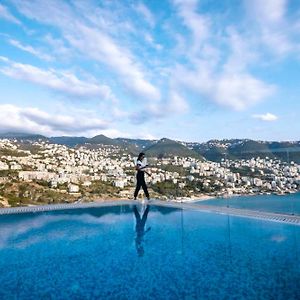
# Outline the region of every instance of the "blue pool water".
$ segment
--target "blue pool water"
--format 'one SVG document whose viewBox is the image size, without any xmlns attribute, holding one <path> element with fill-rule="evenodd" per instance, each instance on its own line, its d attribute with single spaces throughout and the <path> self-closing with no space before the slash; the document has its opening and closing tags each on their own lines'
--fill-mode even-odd
<svg viewBox="0 0 300 300">
<path fill-rule="evenodd" d="M 203 201 L 199 201 L 199 204 L 211 205 L 223 207 L 227 206 L 236 208 L 240 208 L 270 212 L 291 214 L 300 215 L 300 193 L 294 193 L 296 194 L 282 195 L 264 195 L 246 196 L 242 196 L 226 198 L 219 198 L 208 200 Z"/>
<path fill-rule="evenodd" d="M 0 216 L 0 299 L 237 299 L 300 299 L 300 226 L 259 220 L 153 206 L 148 210 L 126 206 L 107 207 Z"/>
</svg>

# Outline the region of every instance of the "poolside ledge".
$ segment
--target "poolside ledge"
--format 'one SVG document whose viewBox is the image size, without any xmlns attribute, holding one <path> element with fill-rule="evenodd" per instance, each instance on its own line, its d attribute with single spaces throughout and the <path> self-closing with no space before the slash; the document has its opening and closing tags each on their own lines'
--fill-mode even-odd
<svg viewBox="0 0 300 300">
<path fill-rule="evenodd" d="M 194 203 L 181 203 L 169 201 L 151 200 L 149 204 L 159 206 L 169 207 L 187 210 L 194 210 L 213 213 L 243 217 L 259 219 L 290 224 L 300 225 L 300 216 L 296 215 L 292 215 L 277 213 L 266 212 L 254 210 L 232 208 L 230 207 L 218 207 L 210 205 L 205 205 Z M 113 201 L 92 202 L 86 203 L 58 204 L 49 205 L 33 206 L 22 207 L 2 208 L 0 210 L 0 215 L 14 214 L 25 213 L 32 213 L 56 210 L 75 209 L 85 208 L 113 206 L 126 205 L 143 204 L 139 201 L 129 200 L 115 200 Z"/>
</svg>

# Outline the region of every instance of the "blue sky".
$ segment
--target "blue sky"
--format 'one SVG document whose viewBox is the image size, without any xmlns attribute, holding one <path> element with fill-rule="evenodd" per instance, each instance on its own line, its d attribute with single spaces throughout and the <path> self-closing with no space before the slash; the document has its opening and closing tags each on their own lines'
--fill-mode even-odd
<svg viewBox="0 0 300 300">
<path fill-rule="evenodd" d="M 162 0 L 135 1 L 49 0 L 0 0 L 0 132 L 32 132 L 52 136 L 62 135 L 91 136 L 102 133 L 110 137 L 155 138 L 167 137 L 187 141 L 205 141 L 217 138 L 250 138 L 260 140 L 299 140 L 300 82 L 300 2 L 289 0 Z"/>
</svg>

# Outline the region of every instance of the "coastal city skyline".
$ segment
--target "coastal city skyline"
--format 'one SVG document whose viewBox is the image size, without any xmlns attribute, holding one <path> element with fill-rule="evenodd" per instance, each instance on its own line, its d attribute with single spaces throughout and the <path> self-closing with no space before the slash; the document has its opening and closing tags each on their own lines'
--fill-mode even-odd
<svg viewBox="0 0 300 300">
<path fill-rule="evenodd" d="M 37 204 L 49 201 L 53 203 L 59 202 L 90 201 L 101 199 L 132 198 L 135 173 L 132 169 L 132 164 L 135 156 L 119 145 L 98 145 L 90 148 L 86 145 L 73 147 L 53 143 L 46 141 L 36 141 L 18 142 L 13 139 L 0 139 L 0 148 L 5 154 L 0 162 L 0 172 L 6 176 L 0 178 L 0 183 L 6 183 L 6 187 L 2 193 L 1 202 L 3 206 L 14 206 L 33 202 Z M 193 151 L 187 152 L 181 152 L 177 150 L 178 155 L 172 155 L 159 158 L 153 152 L 149 152 L 151 163 L 147 180 L 150 185 L 150 193 L 159 199 L 179 201 L 190 199 L 198 199 L 238 195 L 276 194 L 281 195 L 298 192 L 300 179 L 300 164 L 293 162 L 281 160 L 272 153 L 268 153 L 269 157 L 252 156 L 230 159 L 231 155 L 226 155 L 221 159 L 207 160 L 208 151 L 204 156 Z M 12 197 L 12 191 L 18 187 L 20 197 Z M 9 178 L 14 178 L 14 186 L 9 183 Z"/>
<path fill-rule="evenodd" d="M 299 140 L 300 123 L 298 119 L 300 86 L 300 54 L 300 4 L 293 1 L 281 0 L 223 1 L 217 4 L 210 0 L 137 1 L 52 1 L 3 0 L 0 5 L 0 85 L 2 92 L 0 96 L 0 132 L 25 132 L 50 136 L 83 136 L 90 137 L 100 134 L 113 138 L 118 137 L 156 139 L 167 137 L 174 140 L 204 142 L 213 139 L 245 138 L 270 141 Z"/>
</svg>

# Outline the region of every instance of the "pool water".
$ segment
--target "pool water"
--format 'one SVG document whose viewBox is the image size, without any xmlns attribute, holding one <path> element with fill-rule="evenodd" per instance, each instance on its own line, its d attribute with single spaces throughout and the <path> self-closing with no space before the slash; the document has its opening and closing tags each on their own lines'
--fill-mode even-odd
<svg viewBox="0 0 300 300">
<path fill-rule="evenodd" d="M 229 207 L 263 211 L 279 213 L 300 215 L 300 193 L 294 193 L 296 194 L 282 195 L 264 195 L 246 196 L 242 196 L 226 198 L 219 198 L 202 201 L 199 201 L 199 204 L 212 205 L 222 207 L 229 206 Z"/>
<path fill-rule="evenodd" d="M 300 226 L 252 219 L 162 207 L 152 205 L 151 207 L 118 206 L 9 215 L 0 216 L 0 299 L 300 299 Z"/>
</svg>

